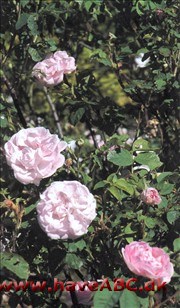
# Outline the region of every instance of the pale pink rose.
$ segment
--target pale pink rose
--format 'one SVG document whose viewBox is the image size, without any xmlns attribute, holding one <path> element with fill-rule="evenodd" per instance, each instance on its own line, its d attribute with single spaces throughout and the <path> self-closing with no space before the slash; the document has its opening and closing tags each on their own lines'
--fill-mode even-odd
<svg viewBox="0 0 180 308">
<path fill-rule="evenodd" d="M 94 292 L 90 290 L 87 286 L 85 286 L 84 291 L 79 290 L 79 287 L 76 283 L 75 290 L 76 290 L 75 292 L 78 302 L 78 304 L 86 305 L 91 306 L 93 304 L 93 300 Z M 61 301 L 65 303 L 68 307 L 71 307 L 73 305 L 70 292 L 68 291 L 64 291 L 61 297 Z"/>
<path fill-rule="evenodd" d="M 66 148 L 67 144 L 66 142 L 60 140 L 56 134 L 51 134 L 48 129 L 46 129 L 43 127 L 32 128 L 22 129 L 17 133 L 12 136 L 8 142 L 4 145 L 6 159 L 9 166 L 11 166 L 14 171 L 14 175 L 17 180 L 22 183 L 25 184 L 33 183 L 38 186 L 42 178 L 46 178 L 54 174 L 58 168 L 62 167 L 65 161 L 65 156 L 59 153 Z"/>
<path fill-rule="evenodd" d="M 93 195 L 89 192 L 88 188 L 77 181 L 56 181 L 51 184 L 40 196 L 40 200 L 37 206 L 38 218 L 39 223 L 41 227 L 47 234 L 50 238 L 55 239 L 68 239 L 66 238 L 74 239 L 86 233 L 87 233 L 89 225 L 96 216 L 96 201 Z"/>
<path fill-rule="evenodd" d="M 174 272 L 173 265 L 170 261 L 169 254 L 165 253 L 163 249 L 156 247 L 150 247 L 148 243 L 144 242 L 139 242 L 135 241 L 125 246 L 122 250 L 123 257 L 128 267 L 134 274 L 146 277 L 151 279 L 158 283 L 162 283 L 164 282 L 169 283 Z"/>
<path fill-rule="evenodd" d="M 162 200 L 158 192 L 155 188 L 150 187 L 146 189 L 141 193 L 141 200 L 145 203 L 151 205 L 156 205 L 160 204 Z"/>
<path fill-rule="evenodd" d="M 54 53 L 54 59 L 58 62 L 60 66 L 63 70 L 64 74 L 68 74 L 74 71 L 75 69 L 76 71 L 75 60 L 73 57 L 67 56 L 69 55 L 65 52 L 67 51 L 58 51 Z"/>
<path fill-rule="evenodd" d="M 75 63 L 75 59 L 73 57 L 69 57 L 67 53 L 64 51 L 58 51 L 53 54 L 48 55 L 45 60 L 42 61 L 37 63 L 33 68 L 32 72 L 32 76 L 36 78 L 42 85 L 49 86 L 54 86 L 62 82 L 64 77 L 64 74 L 68 74 L 72 72 L 76 69 Z"/>
</svg>

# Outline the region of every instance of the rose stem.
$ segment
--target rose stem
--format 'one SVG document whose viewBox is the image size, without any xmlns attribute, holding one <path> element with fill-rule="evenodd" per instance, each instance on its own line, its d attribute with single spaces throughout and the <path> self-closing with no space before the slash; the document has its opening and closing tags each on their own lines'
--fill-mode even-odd
<svg viewBox="0 0 180 308">
<path fill-rule="evenodd" d="M 54 105 L 48 92 L 46 87 L 43 87 L 47 100 L 51 108 L 54 118 L 55 122 L 57 126 L 58 131 L 60 138 L 63 138 L 63 134 L 60 122 L 58 115 L 56 111 L 56 109 Z"/>
</svg>

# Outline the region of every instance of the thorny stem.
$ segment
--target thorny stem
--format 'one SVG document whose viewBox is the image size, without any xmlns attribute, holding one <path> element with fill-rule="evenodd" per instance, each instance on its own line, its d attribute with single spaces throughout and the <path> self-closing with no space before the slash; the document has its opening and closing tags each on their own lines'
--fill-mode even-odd
<svg viewBox="0 0 180 308">
<path fill-rule="evenodd" d="M 86 118 L 86 123 L 89 130 L 94 143 L 95 148 L 98 149 L 98 146 L 95 138 L 94 133 L 92 129 L 91 125 L 87 117 Z"/>
<path fill-rule="evenodd" d="M 27 128 L 27 124 L 20 107 L 18 101 L 17 95 L 15 90 L 12 86 L 7 78 L 4 73 L 3 74 L 2 78 L 7 88 L 8 89 L 13 100 L 14 105 L 17 111 L 17 113 L 19 117 L 20 121 L 24 128 Z"/>
<path fill-rule="evenodd" d="M 48 92 L 46 87 L 43 87 L 44 91 L 46 95 L 47 100 L 51 108 L 54 118 L 55 122 L 57 126 L 58 131 L 60 138 L 63 138 L 63 134 L 60 122 L 60 120 L 57 113 L 56 109 L 54 105 Z"/>
</svg>

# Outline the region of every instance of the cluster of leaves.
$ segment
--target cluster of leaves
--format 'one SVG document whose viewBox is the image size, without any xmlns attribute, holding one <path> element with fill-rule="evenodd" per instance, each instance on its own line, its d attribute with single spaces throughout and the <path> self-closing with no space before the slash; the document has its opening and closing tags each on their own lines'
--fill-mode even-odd
<svg viewBox="0 0 180 308">
<path fill-rule="evenodd" d="M 3 147 L 1 148 L 2 170 L 1 212 L 2 280 L 27 279 L 40 281 L 47 280 L 50 286 L 55 276 L 60 280 L 95 280 L 105 277 L 112 279 L 118 277 L 131 278 L 132 274 L 125 266 L 120 249 L 134 240 L 142 240 L 164 249 L 170 256 L 175 268 L 175 275 L 168 287 L 167 294 L 162 294 L 162 301 L 166 301 L 165 308 L 169 305 L 168 297 L 173 298 L 178 286 L 178 255 L 180 243 L 178 238 L 178 175 L 177 171 L 178 157 L 178 111 L 177 95 L 178 87 L 178 65 L 179 57 L 177 25 L 177 1 L 103 0 L 46 1 L 36 0 L 2 1 L 2 71 L 1 124 L 3 135 L 3 144 L 21 128 L 41 125 L 48 128 L 54 133 L 58 131 L 44 92 L 32 79 L 31 72 L 33 65 L 44 58 L 49 53 L 58 50 L 65 50 L 77 60 L 77 72 L 68 77 L 51 91 L 53 103 L 61 122 L 66 141 L 76 140 L 76 148 L 66 150 L 66 165 L 50 179 L 44 179 L 38 189 L 32 185 L 23 186 L 14 179 L 12 170 L 6 164 Z M 55 241 L 48 239 L 39 226 L 36 217 L 36 204 L 40 194 L 53 180 L 78 180 L 89 188 L 97 199 L 97 217 L 89 228 L 88 234 L 74 241 Z M 136 294 L 126 290 L 122 292 L 105 291 L 96 293 L 94 300 L 94 307 L 148 307 L 148 294 Z M 37 307 L 64 307 L 59 293 L 37 293 L 20 291 L 11 295 L 9 301 L 10 308 L 19 303 L 23 303 Z M 156 187 L 163 200 L 158 206 L 151 207 L 141 203 L 140 194 L 147 187 Z M 143 68 L 136 67 L 134 60 L 139 53 L 144 53 L 143 60 L 149 58 L 149 63 Z M 99 147 L 96 138 L 99 134 L 105 145 Z M 119 133 L 119 128 L 126 128 L 128 135 Z"/>
</svg>

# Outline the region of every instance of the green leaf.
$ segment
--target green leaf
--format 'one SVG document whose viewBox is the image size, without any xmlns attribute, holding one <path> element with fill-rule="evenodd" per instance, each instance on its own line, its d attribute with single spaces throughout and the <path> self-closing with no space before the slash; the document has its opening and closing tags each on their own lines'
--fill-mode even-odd
<svg viewBox="0 0 180 308">
<path fill-rule="evenodd" d="M 131 292 L 131 291 L 125 289 L 124 291 L 123 289 L 122 296 L 120 298 L 120 302 L 119 300 L 120 306 L 118 307 L 123 308 L 141 308 L 141 305 L 139 300 L 135 292 Z"/>
<path fill-rule="evenodd" d="M 160 182 L 166 180 L 164 179 L 169 178 L 169 176 L 170 176 L 174 173 L 170 172 L 162 172 L 157 178 L 157 182 L 160 183 Z"/>
<path fill-rule="evenodd" d="M 29 2 L 32 0 L 20 0 L 20 4 L 23 8 L 24 7 L 29 4 Z"/>
<path fill-rule="evenodd" d="M 132 156 L 128 150 L 123 149 L 122 148 L 121 153 L 116 153 L 116 151 L 112 151 L 108 153 L 107 158 L 107 160 L 120 167 L 124 167 L 127 166 L 132 165 L 133 161 L 133 160 Z"/>
<path fill-rule="evenodd" d="M 138 299 L 141 305 L 141 308 L 148 308 L 149 306 L 149 297 L 144 298 L 138 297 Z"/>
<path fill-rule="evenodd" d="M 139 163 L 140 164 L 149 166 L 150 169 L 153 170 L 161 166 L 162 164 L 158 156 L 158 155 L 153 152 L 148 152 L 150 153 L 141 153 L 136 156 L 138 157 L 135 157 L 135 161 Z"/>
<path fill-rule="evenodd" d="M 54 39 L 49 39 L 49 37 L 47 43 L 49 44 L 51 52 L 52 51 L 56 51 L 57 49 L 56 43 Z"/>
<path fill-rule="evenodd" d="M 110 60 L 108 59 L 101 59 L 98 61 L 106 66 L 112 67 L 112 64 Z"/>
<path fill-rule="evenodd" d="M 75 253 L 79 250 L 82 251 L 86 246 L 86 242 L 83 240 L 79 240 L 79 241 L 71 243 L 64 243 L 65 246 L 69 254 L 71 256 L 73 255 L 70 253 Z M 71 257 L 70 258 L 70 262 L 74 262 L 74 259 L 71 260 Z M 74 258 L 73 256 L 72 258 Z M 68 257 L 69 259 L 69 256 Z M 76 263 L 76 260 L 75 261 Z"/>
<path fill-rule="evenodd" d="M 25 207 L 25 214 L 23 215 L 27 215 L 31 212 L 36 208 L 36 204 L 33 204 L 27 207 Z"/>
<path fill-rule="evenodd" d="M 1 255 L 1 260 L 0 265 L 2 268 L 4 267 L 15 274 L 18 277 L 22 279 L 27 279 L 29 276 L 30 272 L 29 268 L 29 264 L 19 255 L 7 252 L 2 252 Z"/>
<path fill-rule="evenodd" d="M 109 289 L 104 289 L 101 291 L 96 291 L 95 294 L 93 303 L 93 307 L 96 308 L 114 308 L 115 304 L 118 303 L 119 299 L 121 295 L 121 292 L 119 292 L 113 291 L 114 283 L 109 281 L 112 291 L 108 290 Z"/>
<path fill-rule="evenodd" d="M 32 35 L 34 36 L 39 34 L 38 27 L 36 20 L 37 16 L 36 14 L 32 14 L 28 17 L 27 24 L 27 25 L 30 30 Z"/>
<path fill-rule="evenodd" d="M 106 181 L 110 183 L 115 183 L 117 180 L 117 175 L 114 173 L 113 173 L 108 176 Z"/>
<path fill-rule="evenodd" d="M 0 111 L 4 110 L 5 108 L 5 106 L 4 105 L 0 103 Z"/>
<path fill-rule="evenodd" d="M 180 238 L 178 238 L 173 241 L 174 252 L 180 251 Z"/>
<path fill-rule="evenodd" d="M 99 181 L 101 182 L 96 183 L 94 187 L 94 190 L 98 190 L 97 189 L 105 187 L 105 186 L 108 184 L 103 181 Z"/>
<path fill-rule="evenodd" d="M 142 53 L 144 54 L 150 51 L 146 48 L 142 48 L 138 50 L 137 53 L 138 55 Z"/>
<path fill-rule="evenodd" d="M 124 232 L 126 233 L 124 234 L 131 234 L 131 235 L 135 233 L 136 232 L 132 230 L 131 227 L 131 223 L 129 223 L 125 228 Z"/>
<path fill-rule="evenodd" d="M 85 109 L 84 108 L 80 108 L 74 112 L 70 115 L 70 118 L 72 125 L 76 125 L 81 119 L 85 112 Z"/>
<path fill-rule="evenodd" d="M 92 5 L 92 0 L 90 1 L 85 1 L 84 6 L 85 7 L 87 12 L 89 12 L 90 9 Z"/>
<path fill-rule="evenodd" d="M 29 227 L 29 222 L 27 221 L 23 221 L 25 222 L 22 222 L 20 227 L 26 229 Z"/>
<path fill-rule="evenodd" d="M 38 52 L 35 48 L 29 47 L 28 49 L 28 53 L 29 53 L 33 61 L 37 62 L 41 60 L 42 58 Z"/>
<path fill-rule="evenodd" d="M 146 217 L 144 221 L 146 226 L 151 229 L 152 228 L 153 228 L 157 225 L 157 221 L 154 219 L 150 217 Z"/>
<path fill-rule="evenodd" d="M 67 254 L 65 258 L 65 262 L 70 268 L 77 269 L 79 270 L 83 265 L 83 263 L 81 259 L 81 258 L 76 255 L 72 253 L 67 253 Z"/>
<path fill-rule="evenodd" d="M 170 49 L 169 49 L 165 47 L 160 47 L 159 50 L 160 54 L 164 56 L 164 57 L 168 57 L 171 53 Z"/>
<path fill-rule="evenodd" d="M 29 17 L 29 14 L 25 13 L 22 13 L 20 16 L 20 17 L 16 23 L 15 28 L 17 30 L 21 29 L 24 25 L 26 25 L 28 17 Z"/>
<path fill-rule="evenodd" d="M 111 194 L 119 201 L 122 199 L 121 193 L 119 189 L 114 186 L 110 186 L 112 187 L 108 188 L 108 192 L 109 190 Z"/>
<path fill-rule="evenodd" d="M 177 80 L 173 82 L 173 87 L 177 89 L 179 89 L 180 87 L 179 82 Z M 175 101 L 172 99 L 167 100 L 163 101 L 166 102 L 168 101 L 168 103 L 172 103 Z"/>
<path fill-rule="evenodd" d="M 129 139 L 129 135 L 126 134 L 122 135 L 113 134 L 110 138 L 108 144 L 109 145 L 111 146 L 116 145 L 121 145 L 126 141 Z"/>
<path fill-rule="evenodd" d="M 174 100 L 172 99 L 167 99 L 163 100 L 163 103 L 169 105 L 173 104 L 174 102 Z M 173 85 L 174 87 L 174 82 Z M 179 87 L 179 82 L 178 85 Z"/>
<path fill-rule="evenodd" d="M 155 82 L 157 89 L 157 90 L 161 90 L 165 88 L 164 87 L 166 86 L 166 81 L 162 79 L 157 79 Z"/>
<path fill-rule="evenodd" d="M 136 10 L 137 14 L 141 16 L 143 13 L 140 9 L 139 6 L 139 2 L 137 2 L 136 6 Z"/>
<path fill-rule="evenodd" d="M 8 122 L 5 116 L 2 114 L 0 117 L 0 125 L 3 129 L 4 128 L 8 126 Z"/>
<path fill-rule="evenodd" d="M 149 1 L 149 5 L 152 10 L 159 8 L 157 7 L 159 6 L 155 3 L 153 2 L 155 1 Z"/>
<path fill-rule="evenodd" d="M 128 46 L 124 46 L 126 47 L 121 47 L 121 53 L 127 54 L 131 54 L 132 53 L 132 49 Z"/>
<path fill-rule="evenodd" d="M 126 236 L 126 239 L 128 243 L 130 243 L 134 241 L 134 239 L 135 238 Z"/>
<path fill-rule="evenodd" d="M 83 178 L 84 184 L 86 185 L 93 180 L 92 179 L 92 178 L 87 174 L 83 172 L 81 172 L 81 174 Z"/>
<path fill-rule="evenodd" d="M 77 245 L 76 247 L 75 243 L 67 243 L 67 249 L 69 253 L 73 253 L 77 252 Z"/>
<path fill-rule="evenodd" d="M 174 184 L 167 183 L 163 183 L 163 186 L 161 190 L 160 189 L 160 194 L 163 195 L 167 195 L 171 193 L 174 187 Z"/>
<path fill-rule="evenodd" d="M 133 144 L 133 151 L 137 151 L 135 150 L 141 151 L 150 150 L 150 147 L 149 142 L 141 138 L 137 139 Z"/>
<path fill-rule="evenodd" d="M 168 204 L 168 200 L 164 197 L 162 195 L 162 200 L 160 204 L 158 206 L 159 209 L 166 208 Z"/>
<path fill-rule="evenodd" d="M 79 241 L 75 243 L 76 247 L 81 251 L 82 250 L 86 247 L 86 242 L 83 240 L 79 240 Z"/>
<path fill-rule="evenodd" d="M 134 187 L 130 184 L 126 181 L 128 180 L 126 180 L 122 178 L 123 179 L 119 179 L 115 182 L 115 186 L 116 186 L 124 191 L 126 191 L 128 194 L 133 195 L 134 193 Z"/>
<path fill-rule="evenodd" d="M 169 211 L 167 214 L 167 219 L 170 224 L 173 224 L 176 220 L 177 218 L 178 220 L 179 214 L 177 211 Z"/>
</svg>

